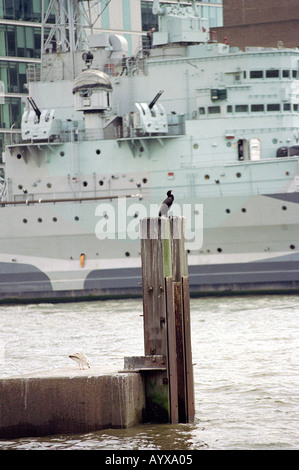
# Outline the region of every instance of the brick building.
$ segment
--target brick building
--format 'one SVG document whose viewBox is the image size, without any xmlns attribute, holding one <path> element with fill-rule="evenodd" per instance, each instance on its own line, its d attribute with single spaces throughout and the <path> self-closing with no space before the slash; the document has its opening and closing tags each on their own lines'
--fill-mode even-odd
<svg viewBox="0 0 299 470">
<path fill-rule="evenodd" d="M 213 28 L 216 32 L 218 41 L 223 42 L 225 37 L 231 46 L 236 46 L 243 50 L 247 46 L 277 47 L 280 43 L 285 47 L 299 47 L 299 0 L 268 0 L 264 1 L 258 0 L 223 0 L 223 27 Z"/>
</svg>

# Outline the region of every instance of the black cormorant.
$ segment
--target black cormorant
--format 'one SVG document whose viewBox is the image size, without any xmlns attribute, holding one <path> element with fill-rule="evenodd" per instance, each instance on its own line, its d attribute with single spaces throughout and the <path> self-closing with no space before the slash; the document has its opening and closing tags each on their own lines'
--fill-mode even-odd
<svg viewBox="0 0 299 470">
<path fill-rule="evenodd" d="M 172 190 L 168 190 L 170 191 L 167 191 L 167 197 L 163 202 L 160 207 L 159 212 L 159 217 L 166 215 L 167 215 L 168 212 L 170 208 L 173 203 L 174 199 L 174 197 L 172 193 Z"/>
</svg>

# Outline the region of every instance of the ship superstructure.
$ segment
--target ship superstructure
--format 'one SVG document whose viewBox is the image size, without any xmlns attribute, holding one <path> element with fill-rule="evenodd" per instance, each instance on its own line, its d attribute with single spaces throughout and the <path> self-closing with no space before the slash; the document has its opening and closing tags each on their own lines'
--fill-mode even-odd
<svg viewBox="0 0 299 470">
<path fill-rule="evenodd" d="M 139 218 L 155 214 L 150 211 L 164 199 L 169 188 L 175 195 L 174 213 L 185 210 L 194 238 L 188 245 L 190 285 L 192 293 L 296 291 L 299 284 L 299 170 L 298 166 L 299 150 L 299 49 L 248 48 L 245 52 L 215 41 L 207 20 L 199 17 L 194 0 L 189 6 L 153 3 L 153 12 L 159 16 L 159 31 L 154 32 L 150 48 L 143 43 L 133 57 L 128 57 L 125 37 L 105 33 L 93 34 L 95 15 L 91 9 L 98 7 L 98 2 L 52 0 L 49 9 L 55 7 L 56 21 L 47 34 L 49 12 L 44 12 L 42 65 L 40 71 L 28 70 L 29 95 L 22 121 L 22 135 L 20 141 L 8 146 L 5 153 L 5 180 L 1 192 L 1 212 L 0 295 L 2 299 L 62 299 L 141 294 Z M 203 227 L 202 239 L 196 232 L 201 230 L 199 219 Z"/>
</svg>

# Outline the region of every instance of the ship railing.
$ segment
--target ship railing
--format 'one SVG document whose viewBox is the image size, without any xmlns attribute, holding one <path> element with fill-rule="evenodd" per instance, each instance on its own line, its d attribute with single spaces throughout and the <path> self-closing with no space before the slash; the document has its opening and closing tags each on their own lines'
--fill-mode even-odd
<svg viewBox="0 0 299 470">
<path fill-rule="evenodd" d="M 22 136 L 20 131 L 13 131 L 15 132 L 11 132 L 3 134 L 4 136 L 4 147 L 10 145 L 18 144 L 22 142 Z"/>
<path fill-rule="evenodd" d="M 126 189 L 120 190 L 115 189 L 102 192 L 96 191 L 92 191 L 84 193 L 81 191 L 73 191 L 72 193 L 68 192 L 56 194 L 39 194 L 15 195 L 2 194 L 0 200 L 0 207 L 23 205 L 30 206 L 34 205 L 68 203 L 87 203 L 105 200 L 113 201 L 121 198 L 142 200 L 144 196 L 143 191 L 130 192 Z"/>
<path fill-rule="evenodd" d="M 122 126 L 122 138 L 129 138 L 129 139 L 145 137 L 165 136 L 177 136 L 184 135 L 185 133 L 185 126 L 183 122 L 178 124 L 172 125 L 168 125 L 168 131 L 164 133 L 162 132 L 154 133 L 156 132 L 148 133 L 144 132 L 144 130 L 140 127 L 132 127 Z"/>
<path fill-rule="evenodd" d="M 46 139 L 30 139 L 24 140 L 20 133 L 13 134 L 13 138 L 10 137 L 6 139 L 5 145 L 26 145 L 60 143 L 91 141 L 102 140 L 116 140 L 126 138 L 155 137 L 155 133 L 150 134 L 143 132 L 142 128 L 138 127 L 130 127 L 122 125 L 118 125 L 116 126 L 108 126 L 104 131 L 101 129 L 93 129 L 85 130 L 75 129 L 63 131 L 60 134 L 52 135 Z M 185 134 L 185 125 L 184 120 L 175 124 L 168 124 L 168 131 L 161 135 L 168 136 L 177 136 Z"/>
</svg>

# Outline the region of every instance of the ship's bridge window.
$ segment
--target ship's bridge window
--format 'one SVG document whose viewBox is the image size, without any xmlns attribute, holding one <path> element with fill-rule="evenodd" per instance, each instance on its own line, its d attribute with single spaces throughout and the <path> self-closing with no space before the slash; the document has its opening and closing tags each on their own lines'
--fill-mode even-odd
<svg viewBox="0 0 299 470">
<path fill-rule="evenodd" d="M 251 106 L 251 112 L 263 112 L 264 110 L 264 105 L 262 104 L 254 104 L 252 105 Z"/>
<path fill-rule="evenodd" d="M 225 100 L 227 97 L 227 90 L 225 89 L 211 89 L 211 99 L 212 101 L 221 100 Z"/>
<path fill-rule="evenodd" d="M 279 103 L 276 103 L 272 104 L 267 104 L 267 111 L 280 111 L 280 105 Z"/>
<path fill-rule="evenodd" d="M 250 72 L 250 78 L 253 79 L 259 79 L 263 78 L 263 70 L 253 70 L 251 71 Z"/>
<path fill-rule="evenodd" d="M 293 107 L 294 112 L 298 112 L 298 104 L 294 104 Z"/>
<path fill-rule="evenodd" d="M 199 113 L 200 115 L 204 115 L 205 113 L 205 108 L 203 107 L 199 107 Z"/>
<path fill-rule="evenodd" d="M 232 113 L 233 109 L 232 105 L 227 105 L 227 113 Z"/>
<path fill-rule="evenodd" d="M 290 111 L 291 109 L 291 104 L 289 103 L 284 103 L 283 106 L 283 110 L 286 111 Z"/>
<path fill-rule="evenodd" d="M 235 108 L 235 112 L 248 112 L 248 105 L 244 105 L 246 104 L 242 105 L 236 105 Z"/>
<path fill-rule="evenodd" d="M 91 96 L 92 93 L 90 89 L 81 89 L 79 93 L 82 98 L 86 98 Z"/>
<path fill-rule="evenodd" d="M 282 73 L 282 77 L 285 78 L 289 78 L 290 76 L 290 71 L 288 70 L 283 70 Z"/>
<path fill-rule="evenodd" d="M 219 114 L 221 111 L 221 107 L 219 106 L 212 106 L 208 107 L 208 113 L 211 114 Z"/>
<path fill-rule="evenodd" d="M 298 77 L 298 73 L 297 70 L 292 70 L 292 76 L 293 78 L 297 78 Z"/>
<path fill-rule="evenodd" d="M 266 70 L 266 78 L 279 78 L 279 70 L 277 69 L 273 69 L 269 70 Z"/>
</svg>

